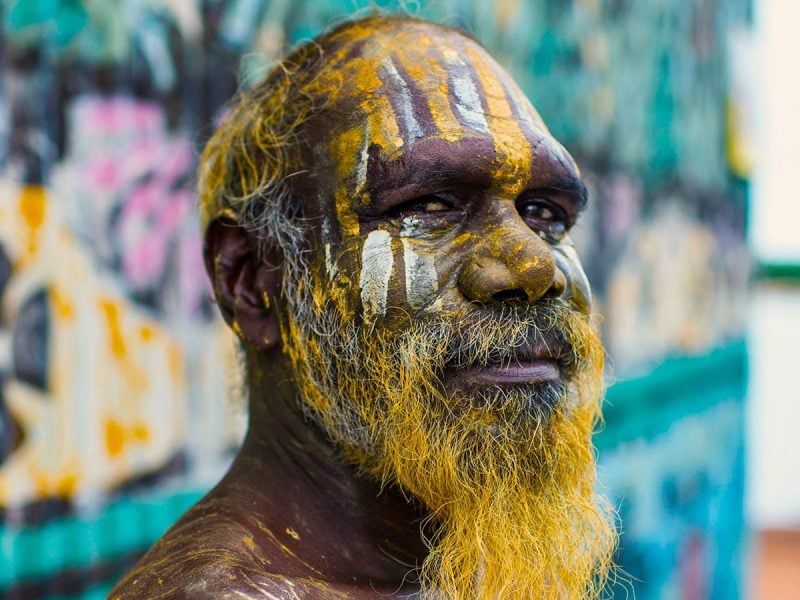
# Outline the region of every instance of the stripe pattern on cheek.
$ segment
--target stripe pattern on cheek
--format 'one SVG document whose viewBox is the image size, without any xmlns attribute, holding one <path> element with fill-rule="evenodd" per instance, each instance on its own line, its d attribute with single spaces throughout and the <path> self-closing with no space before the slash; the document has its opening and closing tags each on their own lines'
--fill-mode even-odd
<svg viewBox="0 0 800 600">
<path fill-rule="evenodd" d="M 419 309 L 427 305 L 435 296 L 438 291 L 438 279 L 433 256 L 427 253 L 418 253 L 414 248 L 414 243 L 407 239 L 403 239 L 403 256 L 405 267 L 405 277 L 407 301 L 413 309 Z"/>
<path fill-rule="evenodd" d="M 363 247 L 362 254 L 362 268 L 360 278 L 361 297 L 365 322 L 371 322 L 386 314 L 388 286 L 393 268 L 393 258 L 390 233 L 384 230 L 376 230 L 369 233 Z"/>
</svg>

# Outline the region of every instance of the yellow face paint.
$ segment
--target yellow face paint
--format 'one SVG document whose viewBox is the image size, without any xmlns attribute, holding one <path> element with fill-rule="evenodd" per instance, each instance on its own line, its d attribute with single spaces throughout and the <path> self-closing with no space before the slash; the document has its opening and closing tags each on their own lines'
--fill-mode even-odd
<svg viewBox="0 0 800 600">
<path fill-rule="evenodd" d="M 514 195 L 520 191 L 518 183 L 527 181 L 531 166 L 531 148 L 530 143 L 513 114 L 509 100 L 498 78 L 496 66 L 488 63 L 485 53 L 479 53 L 472 46 L 468 46 L 466 51 L 474 67 L 482 86 L 487 107 L 489 126 L 497 155 L 498 167 L 496 181 L 506 187 L 512 188 L 508 191 Z"/>
</svg>

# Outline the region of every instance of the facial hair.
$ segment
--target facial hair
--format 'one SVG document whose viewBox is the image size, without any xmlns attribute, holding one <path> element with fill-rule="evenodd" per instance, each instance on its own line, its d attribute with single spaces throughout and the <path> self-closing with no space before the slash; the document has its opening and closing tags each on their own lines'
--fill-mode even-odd
<svg viewBox="0 0 800 600">
<path fill-rule="evenodd" d="M 494 311 L 482 309 L 408 319 L 402 327 L 367 326 L 343 320 L 310 280 L 297 280 L 290 294 L 290 311 L 283 323 L 284 347 L 293 364 L 302 406 L 342 449 L 346 458 L 384 483 L 395 484 L 423 502 L 431 510 L 426 539 L 430 551 L 418 571 L 422 598 L 598 598 L 611 571 L 611 556 L 616 539 L 609 508 L 595 492 L 595 468 L 591 434 L 600 417 L 603 350 L 590 319 L 557 299 L 535 305 Z M 518 349 L 533 341 L 545 341 L 562 349 L 557 358 L 563 382 L 467 390 L 446 386 L 447 375 L 461 368 L 511 363 Z"/>
</svg>

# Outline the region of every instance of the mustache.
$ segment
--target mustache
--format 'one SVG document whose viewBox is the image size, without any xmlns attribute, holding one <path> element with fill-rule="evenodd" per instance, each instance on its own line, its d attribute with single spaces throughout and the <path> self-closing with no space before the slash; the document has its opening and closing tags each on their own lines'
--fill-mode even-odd
<svg viewBox="0 0 800 600">
<path fill-rule="evenodd" d="M 585 337 L 594 331 L 587 316 L 579 312 L 562 300 L 548 299 L 533 305 L 504 306 L 500 308 L 488 307 L 476 307 L 448 316 L 419 316 L 410 328 L 399 335 L 398 346 L 415 347 L 432 361 L 436 371 L 519 363 L 540 359 L 553 359 L 565 373 L 571 372 L 578 368 L 583 358 Z"/>
</svg>

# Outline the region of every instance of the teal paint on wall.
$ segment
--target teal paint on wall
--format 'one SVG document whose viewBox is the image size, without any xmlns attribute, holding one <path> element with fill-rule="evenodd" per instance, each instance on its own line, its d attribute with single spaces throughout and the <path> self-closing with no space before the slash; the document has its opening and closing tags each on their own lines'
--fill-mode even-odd
<svg viewBox="0 0 800 600">
<path fill-rule="evenodd" d="M 17 528 L 7 523 L 0 527 L 0 546 L 4 559 L 0 564 L 0 591 L 20 582 L 48 578 L 63 570 L 86 568 L 97 562 L 144 551 L 157 539 L 189 508 L 200 498 L 205 491 L 187 490 L 172 492 L 158 490 L 146 494 L 122 497 L 99 509 L 98 513 L 89 512 L 82 516 L 70 516 L 54 520 L 42 525 Z"/>
</svg>

